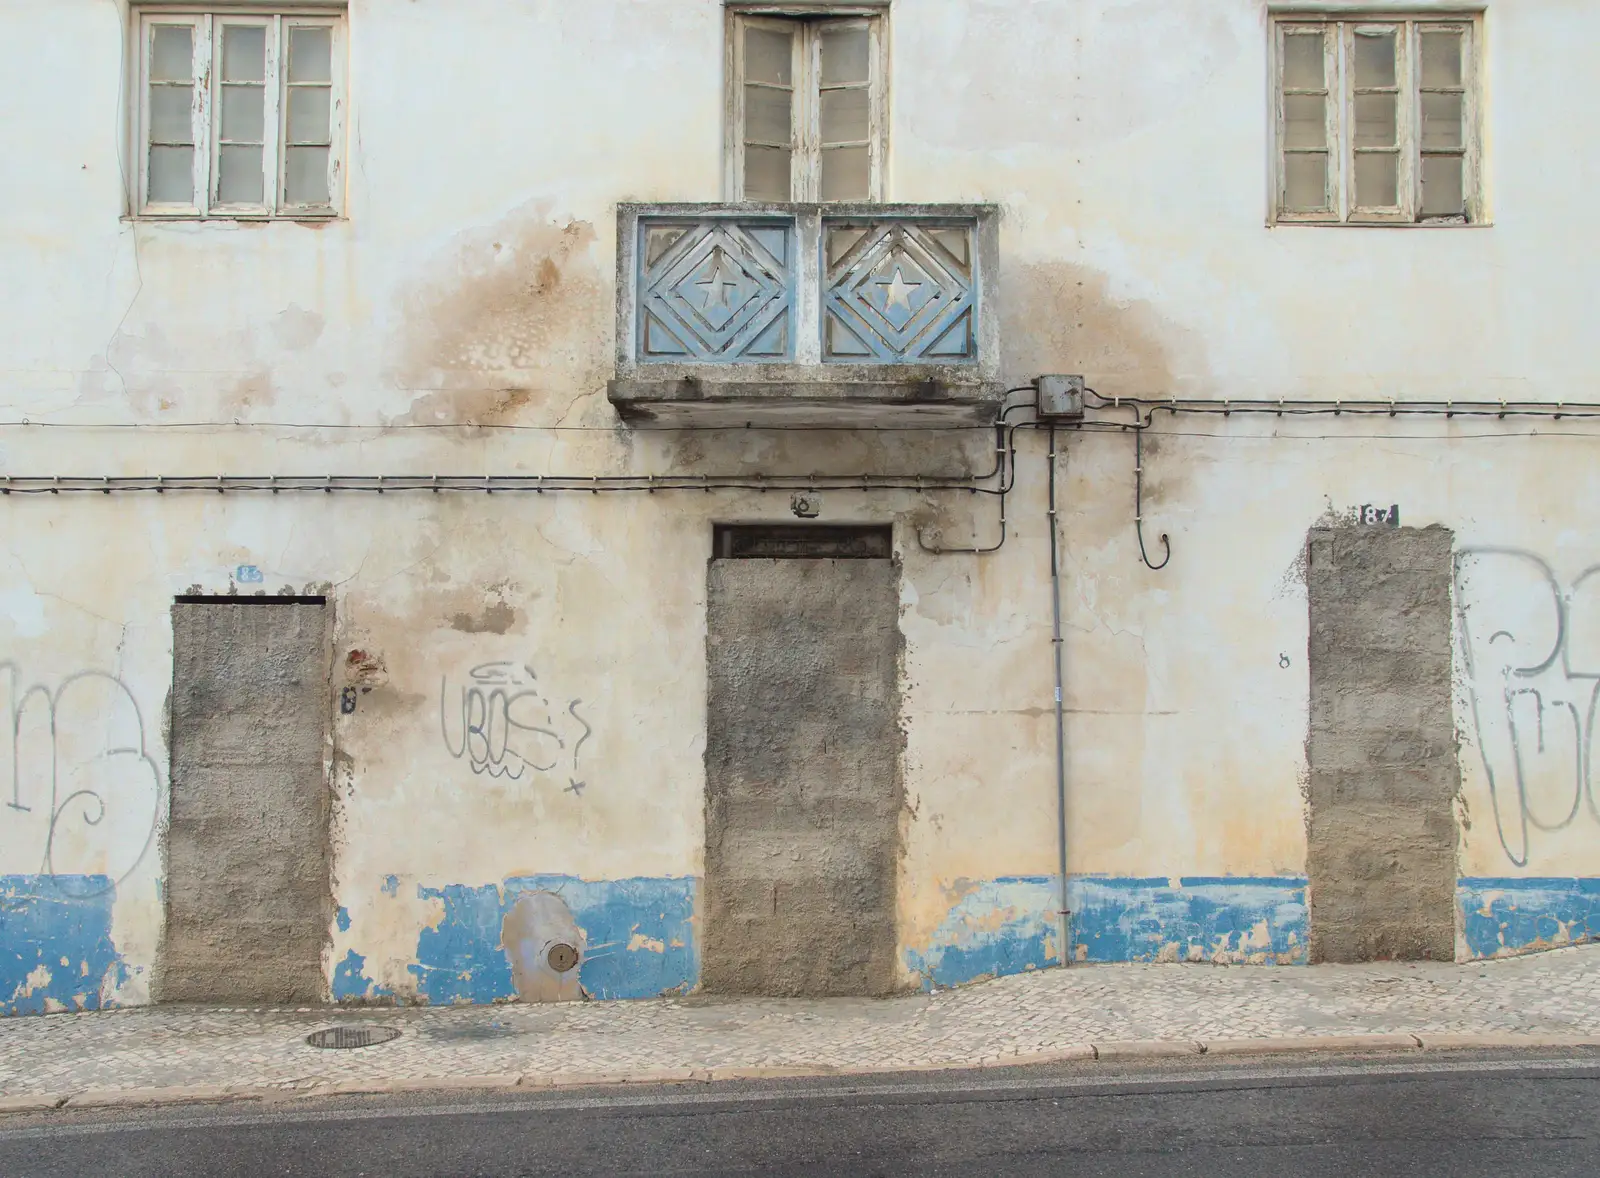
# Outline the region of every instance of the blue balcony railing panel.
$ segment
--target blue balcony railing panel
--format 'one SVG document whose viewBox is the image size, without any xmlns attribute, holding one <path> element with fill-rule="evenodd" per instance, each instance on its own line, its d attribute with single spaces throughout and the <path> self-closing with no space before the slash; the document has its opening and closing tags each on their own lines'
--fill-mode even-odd
<svg viewBox="0 0 1600 1178">
<path fill-rule="evenodd" d="M 976 296 L 973 272 L 974 223 L 927 223 L 915 220 L 839 221 L 824 219 L 823 232 L 828 262 L 823 293 L 823 357 L 824 361 L 957 364 L 976 360 Z"/>
<path fill-rule="evenodd" d="M 693 221 L 640 219 L 637 261 L 639 269 L 638 344 L 640 360 L 676 362 L 780 362 L 793 358 L 795 289 L 795 230 L 793 220 L 709 218 Z"/>
</svg>

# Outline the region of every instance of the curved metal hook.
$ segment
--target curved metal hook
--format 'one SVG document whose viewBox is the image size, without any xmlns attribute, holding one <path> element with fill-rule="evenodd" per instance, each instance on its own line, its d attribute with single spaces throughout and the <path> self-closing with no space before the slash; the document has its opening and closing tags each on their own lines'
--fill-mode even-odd
<svg viewBox="0 0 1600 1178">
<path fill-rule="evenodd" d="M 1164 550 L 1163 560 L 1158 564 L 1152 563 L 1149 558 L 1142 530 L 1142 433 L 1145 426 L 1134 426 L 1135 451 L 1135 525 L 1141 561 L 1151 570 L 1157 571 L 1165 567 L 1170 561 L 1171 551 L 1169 538 L 1166 533 L 1162 533 L 1159 538 Z"/>
</svg>

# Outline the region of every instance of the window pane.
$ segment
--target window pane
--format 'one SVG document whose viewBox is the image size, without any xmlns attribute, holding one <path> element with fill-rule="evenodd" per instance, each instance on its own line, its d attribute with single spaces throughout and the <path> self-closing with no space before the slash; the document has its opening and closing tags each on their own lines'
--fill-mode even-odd
<svg viewBox="0 0 1600 1178">
<path fill-rule="evenodd" d="M 192 81 L 193 65 L 192 30 L 189 26 L 157 25 L 152 28 L 150 75 L 151 80 L 175 81 Z"/>
<path fill-rule="evenodd" d="M 221 89 L 221 136 L 223 140 L 250 143 L 264 143 L 264 88 L 260 86 L 224 85 Z"/>
<path fill-rule="evenodd" d="M 1358 147 L 1387 147 L 1396 145 L 1396 117 L 1397 95 L 1390 93 L 1357 94 L 1354 99 L 1354 145 Z"/>
<path fill-rule="evenodd" d="M 1463 95 L 1459 93 L 1422 93 L 1421 98 L 1422 126 L 1422 147 L 1427 148 L 1457 148 L 1463 146 L 1462 120 L 1463 110 Z"/>
<path fill-rule="evenodd" d="M 1461 215 L 1464 211 L 1463 158 L 1459 156 L 1424 156 L 1422 162 L 1422 212 L 1424 216 L 1442 216 Z"/>
<path fill-rule="evenodd" d="M 261 146 L 237 146 L 223 145 L 219 152 L 219 166 L 218 201 L 225 204 L 261 204 L 263 200 L 263 181 L 262 150 Z"/>
<path fill-rule="evenodd" d="M 1384 209 L 1397 207 L 1398 177 L 1398 155 L 1394 153 L 1360 153 L 1355 158 L 1356 204 L 1363 208 Z"/>
<path fill-rule="evenodd" d="M 821 85 L 826 86 L 866 83 L 869 79 L 869 32 L 865 27 L 824 30 L 821 39 Z"/>
<path fill-rule="evenodd" d="M 328 175 L 329 147 L 291 147 L 286 150 L 285 193 L 286 203 L 294 205 L 326 205 L 330 203 Z"/>
<path fill-rule="evenodd" d="M 792 136 L 790 107 L 792 96 L 789 91 L 746 85 L 745 90 L 745 126 L 744 137 L 746 141 L 777 145 L 789 145 Z"/>
<path fill-rule="evenodd" d="M 1285 159 L 1285 211 L 1298 212 L 1324 211 L 1328 206 L 1327 195 L 1327 155 L 1322 153 L 1289 154 Z"/>
<path fill-rule="evenodd" d="M 865 89 L 825 90 L 821 95 L 821 137 L 823 143 L 860 142 L 867 140 L 869 120 L 868 107 L 869 92 Z"/>
<path fill-rule="evenodd" d="M 1449 87 L 1462 85 L 1461 36 L 1452 32 L 1425 32 L 1420 35 L 1421 53 L 1421 83 L 1423 87 Z"/>
<path fill-rule="evenodd" d="M 148 200 L 153 203 L 193 204 L 193 147 L 152 146 L 150 150 L 148 186 Z"/>
<path fill-rule="evenodd" d="M 1321 89 L 1325 88 L 1324 75 L 1324 36 L 1320 33 L 1291 33 L 1284 37 L 1284 85 L 1291 89 Z"/>
<path fill-rule="evenodd" d="M 1395 36 L 1392 31 L 1380 33 L 1358 33 L 1354 39 L 1354 79 L 1356 87 L 1385 87 L 1396 85 L 1396 71 Z"/>
<path fill-rule="evenodd" d="M 747 27 L 745 37 L 745 80 L 787 86 L 792 85 L 792 37 L 788 33 L 753 27 Z"/>
<path fill-rule="evenodd" d="M 150 139 L 158 143 L 187 144 L 193 142 L 192 105 L 192 88 L 184 86 L 159 85 L 150 87 Z"/>
<path fill-rule="evenodd" d="M 825 201 L 852 200 L 864 200 L 869 198 L 870 159 L 868 147 L 845 147 L 826 149 L 822 152 L 821 198 Z"/>
<path fill-rule="evenodd" d="M 1325 97 L 1318 95 L 1285 95 L 1285 147 L 1320 147 L 1326 145 Z"/>
<path fill-rule="evenodd" d="M 231 82 L 265 81 L 265 28 L 258 26 L 226 25 L 223 34 L 223 80 Z"/>
<path fill-rule="evenodd" d="M 316 86 L 290 88 L 287 98 L 287 139 L 288 143 L 324 144 L 329 141 L 331 102 L 331 88 Z"/>
<path fill-rule="evenodd" d="M 750 200 L 787 201 L 790 196 L 790 154 L 789 149 L 746 146 L 745 154 L 744 197 Z"/>
<path fill-rule="evenodd" d="M 331 52 L 332 30 L 325 27 L 309 27 L 297 26 L 290 29 L 288 81 L 292 83 L 315 82 L 331 82 Z"/>
</svg>

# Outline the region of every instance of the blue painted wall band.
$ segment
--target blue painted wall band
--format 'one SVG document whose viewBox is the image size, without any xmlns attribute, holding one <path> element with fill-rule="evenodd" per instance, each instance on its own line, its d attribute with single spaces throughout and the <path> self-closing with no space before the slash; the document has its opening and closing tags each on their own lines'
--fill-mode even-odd
<svg viewBox="0 0 1600 1178">
<path fill-rule="evenodd" d="M 111 925 L 115 891 L 113 880 L 103 875 L 0 875 L 0 1011 L 7 1015 L 43 1013 L 49 1009 L 92 1010 L 101 1008 L 103 991 L 124 981 L 128 973 L 112 942 Z"/>
</svg>

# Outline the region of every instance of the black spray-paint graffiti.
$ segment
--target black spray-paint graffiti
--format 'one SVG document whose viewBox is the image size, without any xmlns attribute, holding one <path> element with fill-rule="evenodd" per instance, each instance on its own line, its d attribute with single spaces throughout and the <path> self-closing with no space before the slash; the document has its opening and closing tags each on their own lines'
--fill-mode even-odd
<svg viewBox="0 0 1600 1178">
<path fill-rule="evenodd" d="M 52 880 L 65 898 L 87 899 L 115 888 L 135 870 L 154 845 L 163 794 L 160 766 L 146 748 L 144 718 L 136 700 L 120 678 L 91 669 L 66 675 L 53 689 L 40 682 L 23 687 L 17 664 L 0 660 L 0 710 L 6 719 L 0 737 L 9 743 L 0 760 L 9 775 L 0 809 L 0 843 L 7 859 L 38 863 L 38 874 Z"/>
<path fill-rule="evenodd" d="M 1550 565 L 1536 554 L 1509 548 L 1473 548 L 1460 551 L 1455 558 L 1454 587 L 1467 699 L 1501 845 L 1512 865 L 1527 866 L 1533 854 L 1534 831 L 1555 832 L 1572 825 L 1585 812 L 1600 824 L 1600 802 L 1594 787 L 1593 742 L 1600 691 L 1600 564 L 1581 569 L 1564 587 Z"/>
<path fill-rule="evenodd" d="M 545 694 L 531 665 L 499 660 L 474 666 L 455 697 L 450 693 L 448 678 L 441 677 L 440 708 L 441 735 L 447 750 L 456 759 L 465 759 L 473 773 L 519 781 L 529 770 L 539 774 L 565 773 L 569 781 L 565 791 L 581 796 L 586 783 L 580 779 L 582 750 L 593 730 L 578 710 L 584 701 L 573 697 L 563 709 Z"/>
</svg>

